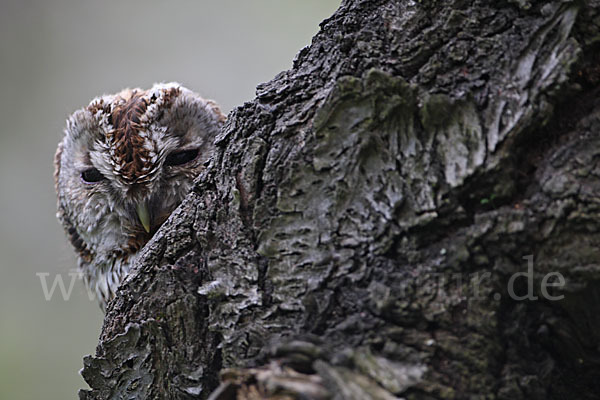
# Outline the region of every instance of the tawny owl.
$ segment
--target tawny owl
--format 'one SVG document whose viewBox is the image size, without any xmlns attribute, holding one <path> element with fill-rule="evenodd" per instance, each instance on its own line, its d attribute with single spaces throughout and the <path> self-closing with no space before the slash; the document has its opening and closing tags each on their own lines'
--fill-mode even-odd
<svg viewBox="0 0 600 400">
<path fill-rule="evenodd" d="M 86 107 L 77 111 L 68 118 L 64 137 L 55 154 L 55 183 L 58 199 L 58 217 L 78 256 L 78 265 L 89 288 L 97 294 L 102 310 L 114 295 L 120 283 L 132 266 L 140 250 L 190 190 L 194 179 L 203 167 L 212 150 L 214 139 L 225 119 L 218 106 L 212 100 L 206 100 L 175 83 L 154 85 L 150 90 L 126 89 L 114 95 L 106 95 L 95 99 Z"/>
</svg>

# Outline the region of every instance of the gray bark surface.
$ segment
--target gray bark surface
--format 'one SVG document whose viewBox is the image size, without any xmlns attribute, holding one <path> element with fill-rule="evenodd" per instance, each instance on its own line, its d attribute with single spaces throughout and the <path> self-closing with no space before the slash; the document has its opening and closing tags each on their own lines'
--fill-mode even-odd
<svg viewBox="0 0 600 400">
<path fill-rule="evenodd" d="M 143 257 L 108 309 L 96 354 L 85 359 L 82 373 L 92 390 L 80 391 L 80 399 L 142 398 L 281 399 L 595 399 L 600 388 L 600 60 L 600 3 L 596 1 L 375 1 L 345 0 L 337 12 L 324 22 L 310 46 L 301 50 L 290 69 L 258 87 L 256 98 L 233 111 L 216 142 L 218 150 L 192 192 L 145 248 Z M 534 300 L 517 300 L 507 291 L 513 274 L 528 271 L 528 259 L 532 259 Z M 545 275 L 557 271 L 566 279 L 564 287 L 541 291 Z M 516 294 L 527 294 L 528 280 L 523 276 L 513 281 Z"/>
</svg>

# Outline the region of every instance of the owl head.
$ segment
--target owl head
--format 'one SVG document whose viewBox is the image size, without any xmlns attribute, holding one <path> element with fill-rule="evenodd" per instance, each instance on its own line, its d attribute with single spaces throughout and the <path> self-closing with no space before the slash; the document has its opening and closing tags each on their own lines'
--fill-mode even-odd
<svg viewBox="0 0 600 400">
<path fill-rule="evenodd" d="M 86 107 L 75 112 L 68 118 L 64 137 L 58 147 L 55 158 L 55 184 L 58 197 L 58 216 L 79 258 L 79 266 L 88 285 L 97 293 L 102 306 L 113 296 L 119 283 L 130 268 L 138 252 L 190 191 L 194 179 L 202 169 L 213 148 L 213 141 L 225 119 L 215 102 L 205 99 L 175 83 L 155 84 L 150 90 L 126 89 L 114 95 L 107 95 L 96 98 Z"/>
</svg>

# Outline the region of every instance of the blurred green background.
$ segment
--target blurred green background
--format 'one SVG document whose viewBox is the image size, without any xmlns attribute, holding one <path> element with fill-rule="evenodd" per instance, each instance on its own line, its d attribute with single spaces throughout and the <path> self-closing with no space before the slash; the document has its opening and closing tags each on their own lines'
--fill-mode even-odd
<svg viewBox="0 0 600 400">
<path fill-rule="evenodd" d="M 52 176 L 52 158 L 67 116 L 99 94 L 116 92 L 125 87 L 149 87 L 156 81 L 177 81 L 206 97 L 216 99 L 226 112 L 253 98 L 256 85 L 291 67 L 292 59 L 317 31 L 319 22 L 332 14 L 339 5 L 340 0 L 162 1 L 0 0 L 0 350 L 0 399 L 75 399 L 77 390 L 87 386 L 78 373 L 84 355 L 94 353 L 102 321 L 102 315 L 95 301 L 90 301 L 81 281 L 75 282 L 70 300 L 64 301 L 58 286 L 50 301 L 46 301 L 38 273 L 46 273 L 49 286 L 57 275 L 62 277 L 68 290 L 71 278 L 68 274 L 75 266 L 75 258 L 55 217 L 55 197 Z"/>
</svg>

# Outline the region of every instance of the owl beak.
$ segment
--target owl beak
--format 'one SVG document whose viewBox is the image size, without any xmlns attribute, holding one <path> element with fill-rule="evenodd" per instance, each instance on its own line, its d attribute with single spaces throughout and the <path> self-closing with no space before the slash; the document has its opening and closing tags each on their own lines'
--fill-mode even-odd
<svg viewBox="0 0 600 400">
<path fill-rule="evenodd" d="M 143 226 L 146 232 L 149 233 L 151 228 L 150 217 L 147 204 L 144 202 L 137 204 L 136 209 L 137 214 L 139 219 Z"/>
</svg>

